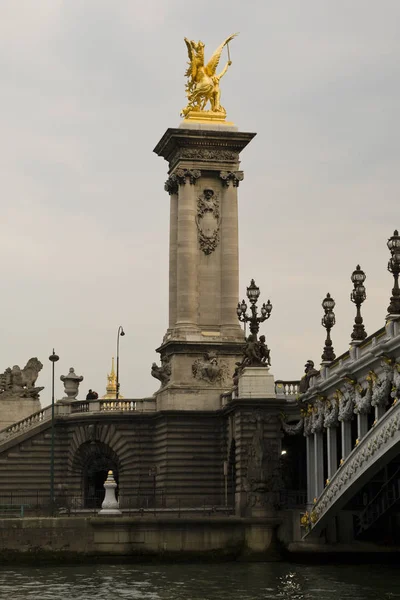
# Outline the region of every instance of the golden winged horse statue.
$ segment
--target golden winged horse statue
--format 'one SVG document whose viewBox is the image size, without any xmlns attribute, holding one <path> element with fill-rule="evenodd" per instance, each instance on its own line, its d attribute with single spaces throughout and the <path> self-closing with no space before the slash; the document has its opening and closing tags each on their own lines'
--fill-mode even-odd
<svg viewBox="0 0 400 600">
<path fill-rule="evenodd" d="M 188 79 L 186 86 L 186 93 L 188 100 L 187 106 L 182 110 L 181 115 L 187 118 L 191 112 L 205 112 L 205 108 L 208 102 L 210 102 L 211 108 L 211 113 L 218 113 L 220 117 L 225 117 L 226 113 L 225 109 L 220 105 L 220 91 L 219 82 L 231 64 L 228 45 L 228 61 L 222 71 L 217 76 L 216 72 L 224 46 L 228 44 L 237 34 L 236 33 L 231 35 L 223 41 L 213 54 L 206 66 L 204 63 L 204 43 L 200 41 L 196 43 L 195 41 L 184 38 L 188 50 L 189 60 L 189 66 L 185 74 Z"/>
</svg>

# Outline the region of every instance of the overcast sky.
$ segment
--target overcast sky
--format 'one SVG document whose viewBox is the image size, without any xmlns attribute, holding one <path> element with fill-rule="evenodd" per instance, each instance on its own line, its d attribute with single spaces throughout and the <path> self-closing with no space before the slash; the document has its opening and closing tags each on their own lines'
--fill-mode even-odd
<svg viewBox="0 0 400 600">
<path fill-rule="evenodd" d="M 274 312 L 262 329 L 271 348 L 272 371 L 277 379 L 299 378 L 309 357 L 319 364 L 324 341 L 321 302 L 328 290 L 336 300 L 337 324 L 331 334 L 337 355 L 347 350 L 355 311 L 349 299 L 351 273 L 358 261 L 367 274 L 367 298 L 363 311 L 368 334 L 383 326 L 393 281 L 386 269 L 388 258 L 386 240 L 400 224 L 399 196 L 400 0 L 228 0 L 194 2 L 171 0 L 0 0 L 0 41 L 1 303 L 0 371 L 36 356 L 45 364 L 37 384 L 45 386 L 41 405 L 50 403 L 50 365 L 48 357 L 54 346 L 61 359 L 57 364 L 57 397 L 63 394 L 59 376 L 73 366 L 84 378 L 81 396 L 91 387 L 103 394 L 120 323 L 127 332 L 121 343 L 121 393 L 127 397 L 150 396 L 159 386 L 149 372 L 167 327 L 169 198 L 163 190 L 168 165 L 151 151 L 167 128 L 178 126 L 180 109 L 185 105 L 184 78 L 187 56 L 183 37 L 205 41 L 207 57 L 229 33 L 241 31 L 230 47 L 233 65 L 222 83 L 222 103 L 240 130 L 258 133 L 241 157 L 245 178 L 240 187 L 240 296 L 253 276 L 261 289 L 261 301 L 272 300 Z"/>
</svg>

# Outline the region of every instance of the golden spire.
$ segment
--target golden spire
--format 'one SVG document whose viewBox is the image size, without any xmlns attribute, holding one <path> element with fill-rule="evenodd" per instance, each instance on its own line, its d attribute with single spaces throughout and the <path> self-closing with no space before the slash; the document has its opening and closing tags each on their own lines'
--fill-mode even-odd
<svg viewBox="0 0 400 600">
<path fill-rule="evenodd" d="M 117 385 L 115 369 L 114 364 L 114 357 L 112 357 L 112 365 L 111 372 L 107 375 L 107 379 L 108 383 L 106 387 L 106 392 L 107 392 L 103 397 L 102 395 L 102 399 L 106 399 L 115 400 L 116 398 L 116 391 Z M 123 399 L 123 397 L 120 393 L 118 398 Z"/>
</svg>

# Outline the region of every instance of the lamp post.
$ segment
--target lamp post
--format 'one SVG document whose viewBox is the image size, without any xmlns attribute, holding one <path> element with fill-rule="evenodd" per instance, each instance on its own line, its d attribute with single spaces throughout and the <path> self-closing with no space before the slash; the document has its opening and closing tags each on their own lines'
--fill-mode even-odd
<svg viewBox="0 0 400 600">
<path fill-rule="evenodd" d="M 238 305 L 236 310 L 239 321 L 245 323 L 250 322 L 250 332 L 257 336 L 260 324 L 269 318 L 272 310 L 272 305 L 268 299 L 267 304 L 263 303 L 260 316 L 258 316 L 256 303 L 260 294 L 260 290 L 258 286 L 257 287 L 253 278 L 250 284 L 247 288 L 246 294 L 251 304 L 250 308 L 251 312 L 250 316 L 246 314 L 248 307 L 244 299 Z"/>
<path fill-rule="evenodd" d="M 327 336 L 325 342 L 324 350 L 321 358 L 322 358 L 323 363 L 327 363 L 332 362 L 335 358 L 335 354 L 333 348 L 332 341 L 330 335 L 331 328 L 335 325 L 335 316 L 333 310 L 335 306 L 335 302 L 328 292 L 326 298 L 323 300 L 322 305 L 325 313 L 322 319 L 322 325 L 327 331 Z"/>
<path fill-rule="evenodd" d="M 356 306 L 357 311 L 353 328 L 353 331 L 350 338 L 355 342 L 364 340 L 367 336 L 363 322 L 363 319 L 361 315 L 361 304 L 366 300 L 366 290 L 364 284 L 366 277 L 365 273 L 361 269 L 359 264 L 351 275 L 351 280 L 353 283 L 354 288 L 350 295 L 350 299 Z"/>
<path fill-rule="evenodd" d="M 388 263 L 388 270 L 393 274 L 394 280 L 394 286 L 392 290 L 392 295 L 390 299 L 390 304 L 388 308 L 388 314 L 387 318 L 400 317 L 400 290 L 399 285 L 400 263 L 400 237 L 397 229 L 395 230 L 393 235 L 388 239 L 387 245 L 391 253 L 391 257 Z"/>
<path fill-rule="evenodd" d="M 119 348 L 119 344 L 120 336 L 124 336 L 126 334 L 125 333 L 122 326 L 120 325 L 118 329 L 117 336 L 117 352 L 116 357 L 117 355 L 116 362 L 117 365 L 116 370 L 116 400 L 118 400 L 119 396 Z"/>
<path fill-rule="evenodd" d="M 54 420 L 55 394 L 54 390 L 55 376 L 55 362 L 59 361 L 59 356 L 55 354 L 54 347 L 53 351 L 49 358 L 52 363 L 52 393 L 51 426 L 51 444 L 50 467 L 50 498 L 51 514 L 53 517 L 54 511 L 54 449 L 55 425 Z"/>
</svg>

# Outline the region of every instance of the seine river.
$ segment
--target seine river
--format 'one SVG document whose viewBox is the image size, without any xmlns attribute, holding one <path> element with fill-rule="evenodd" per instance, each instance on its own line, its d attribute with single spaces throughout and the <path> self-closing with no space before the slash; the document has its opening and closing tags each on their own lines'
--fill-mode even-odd
<svg viewBox="0 0 400 600">
<path fill-rule="evenodd" d="M 396 566 L 366 565 L 307 566 L 284 563 L 221 563 L 216 564 L 112 565 L 59 566 L 25 567 L 0 567 L 0 598 L 11 600 L 126 600 L 130 599 L 173 600 L 232 600 L 291 599 L 380 600 L 400 598 L 400 574 Z"/>
</svg>

